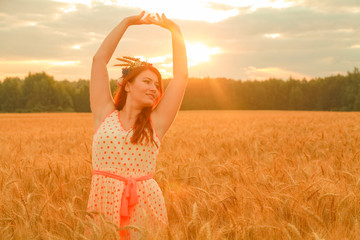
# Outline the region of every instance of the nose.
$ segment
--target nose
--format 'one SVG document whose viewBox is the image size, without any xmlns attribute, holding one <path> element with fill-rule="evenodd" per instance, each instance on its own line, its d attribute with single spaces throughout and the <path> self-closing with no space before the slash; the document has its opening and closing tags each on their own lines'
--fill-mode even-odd
<svg viewBox="0 0 360 240">
<path fill-rule="evenodd" d="M 155 84 L 151 84 L 151 89 L 149 89 L 153 92 L 157 92 L 158 90 Z"/>
</svg>

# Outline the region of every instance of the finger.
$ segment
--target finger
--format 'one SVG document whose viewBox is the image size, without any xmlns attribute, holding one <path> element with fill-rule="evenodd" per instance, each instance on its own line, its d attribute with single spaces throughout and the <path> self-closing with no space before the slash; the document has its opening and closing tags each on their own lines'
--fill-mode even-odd
<svg viewBox="0 0 360 240">
<path fill-rule="evenodd" d="M 148 19 L 146 20 L 151 19 L 152 19 L 151 15 L 150 14 L 148 15 L 143 19 Z"/>
<path fill-rule="evenodd" d="M 149 19 L 145 19 L 144 22 L 148 23 L 152 23 L 153 22 Z"/>
<path fill-rule="evenodd" d="M 143 19 L 142 21 L 141 19 L 141 24 L 151 24 L 153 23 L 149 20 L 151 19 Z"/>
<path fill-rule="evenodd" d="M 148 15 L 146 18 L 146 20 L 150 21 L 153 20 L 152 16 Z"/>
<path fill-rule="evenodd" d="M 157 12 L 156 14 L 157 18 L 160 20 L 162 20 L 159 14 Z"/>
<path fill-rule="evenodd" d="M 150 18 L 143 21 L 146 21 L 147 24 L 156 24 L 156 23 L 153 19 Z"/>
<path fill-rule="evenodd" d="M 152 21 L 156 21 L 157 20 L 153 17 L 155 16 L 149 16 L 149 18 L 148 19 Z"/>
</svg>

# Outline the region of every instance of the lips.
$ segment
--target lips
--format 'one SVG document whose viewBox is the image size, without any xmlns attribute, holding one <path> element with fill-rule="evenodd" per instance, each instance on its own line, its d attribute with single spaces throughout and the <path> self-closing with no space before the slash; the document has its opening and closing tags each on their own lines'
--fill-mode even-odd
<svg viewBox="0 0 360 240">
<path fill-rule="evenodd" d="M 155 99 L 155 95 L 150 94 L 146 94 L 149 96 L 153 98 L 154 101 Z"/>
</svg>

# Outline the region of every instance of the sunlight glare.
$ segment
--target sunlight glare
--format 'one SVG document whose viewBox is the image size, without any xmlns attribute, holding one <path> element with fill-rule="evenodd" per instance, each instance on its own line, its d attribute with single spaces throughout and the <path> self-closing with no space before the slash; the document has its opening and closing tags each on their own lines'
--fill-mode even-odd
<svg viewBox="0 0 360 240">
<path fill-rule="evenodd" d="M 79 61 L 50 61 L 49 63 L 50 65 L 59 66 L 71 66 L 76 65 L 81 62 Z"/>
<path fill-rule="evenodd" d="M 37 24 L 37 22 L 27 22 L 27 24 L 25 25 L 30 26 L 36 26 Z"/>
<path fill-rule="evenodd" d="M 202 43 L 194 43 L 186 42 L 187 55 L 188 55 L 189 62 L 189 66 L 193 66 L 197 65 L 201 63 L 210 61 L 210 57 L 211 55 L 215 55 L 220 53 L 223 51 L 218 47 L 209 47 Z"/>
<path fill-rule="evenodd" d="M 73 45 L 72 48 L 78 50 L 81 48 L 80 45 Z"/>
<path fill-rule="evenodd" d="M 271 34 L 265 34 L 265 37 L 270 38 L 274 38 L 272 39 L 277 38 L 281 35 L 278 33 L 275 33 Z"/>
<path fill-rule="evenodd" d="M 53 0 L 54 2 L 58 2 L 67 3 L 72 5 L 76 4 L 80 4 L 87 5 L 89 7 L 93 6 L 92 5 L 92 0 Z"/>
<path fill-rule="evenodd" d="M 75 12 L 77 10 L 76 5 L 71 5 L 70 7 L 66 8 L 61 8 L 62 12 L 67 13 L 71 12 Z"/>
<path fill-rule="evenodd" d="M 163 56 L 153 57 L 148 59 L 148 62 L 153 63 L 164 63 L 166 59 L 171 57 L 171 55 L 167 56 Z"/>
</svg>

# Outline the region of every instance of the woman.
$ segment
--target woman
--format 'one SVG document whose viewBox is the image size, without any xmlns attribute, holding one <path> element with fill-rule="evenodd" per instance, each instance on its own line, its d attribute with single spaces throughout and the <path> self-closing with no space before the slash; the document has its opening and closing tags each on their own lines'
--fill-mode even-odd
<svg viewBox="0 0 360 240">
<path fill-rule="evenodd" d="M 152 178 L 155 172 L 156 160 L 161 140 L 173 122 L 179 110 L 184 94 L 187 83 L 188 72 L 186 51 L 184 41 L 179 26 L 162 14 L 161 18 L 158 13 L 156 18 L 148 15 L 144 18 L 144 10 L 141 14 L 125 18 L 116 26 L 104 40 L 93 58 L 91 73 L 90 90 L 90 96 L 91 110 L 93 114 L 95 132 L 93 137 L 92 156 L 93 175 L 87 209 L 89 212 L 98 213 L 119 226 L 134 225 L 145 228 L 151 233 L 152 230 L 164 229 L 168 223 L 166 208 L 162 193 L 156 181 Z M 161 75 L 157 69 L 150 64 L 129 57 L 120 59 L 125 62 L 128 67 L 123 69 L 122 83 L 118 89 L 114 100 L 111 93 L 107 68 L 107 64 L 112 56 L 117 45 L 128 27 L 143 24 L 155 24 L 170 31 L 172 36 L 173 58 L 173 78 L 168 85 L 164 94 L 162 94 L 162 82 Z M 136 239 L 140 237 L 139 232 L 131 228 L 122 228 L 120 232 L 121 239 Z M 98 214 L 94 214 L 95 219 L 99 218 Z"/>
</svg>

